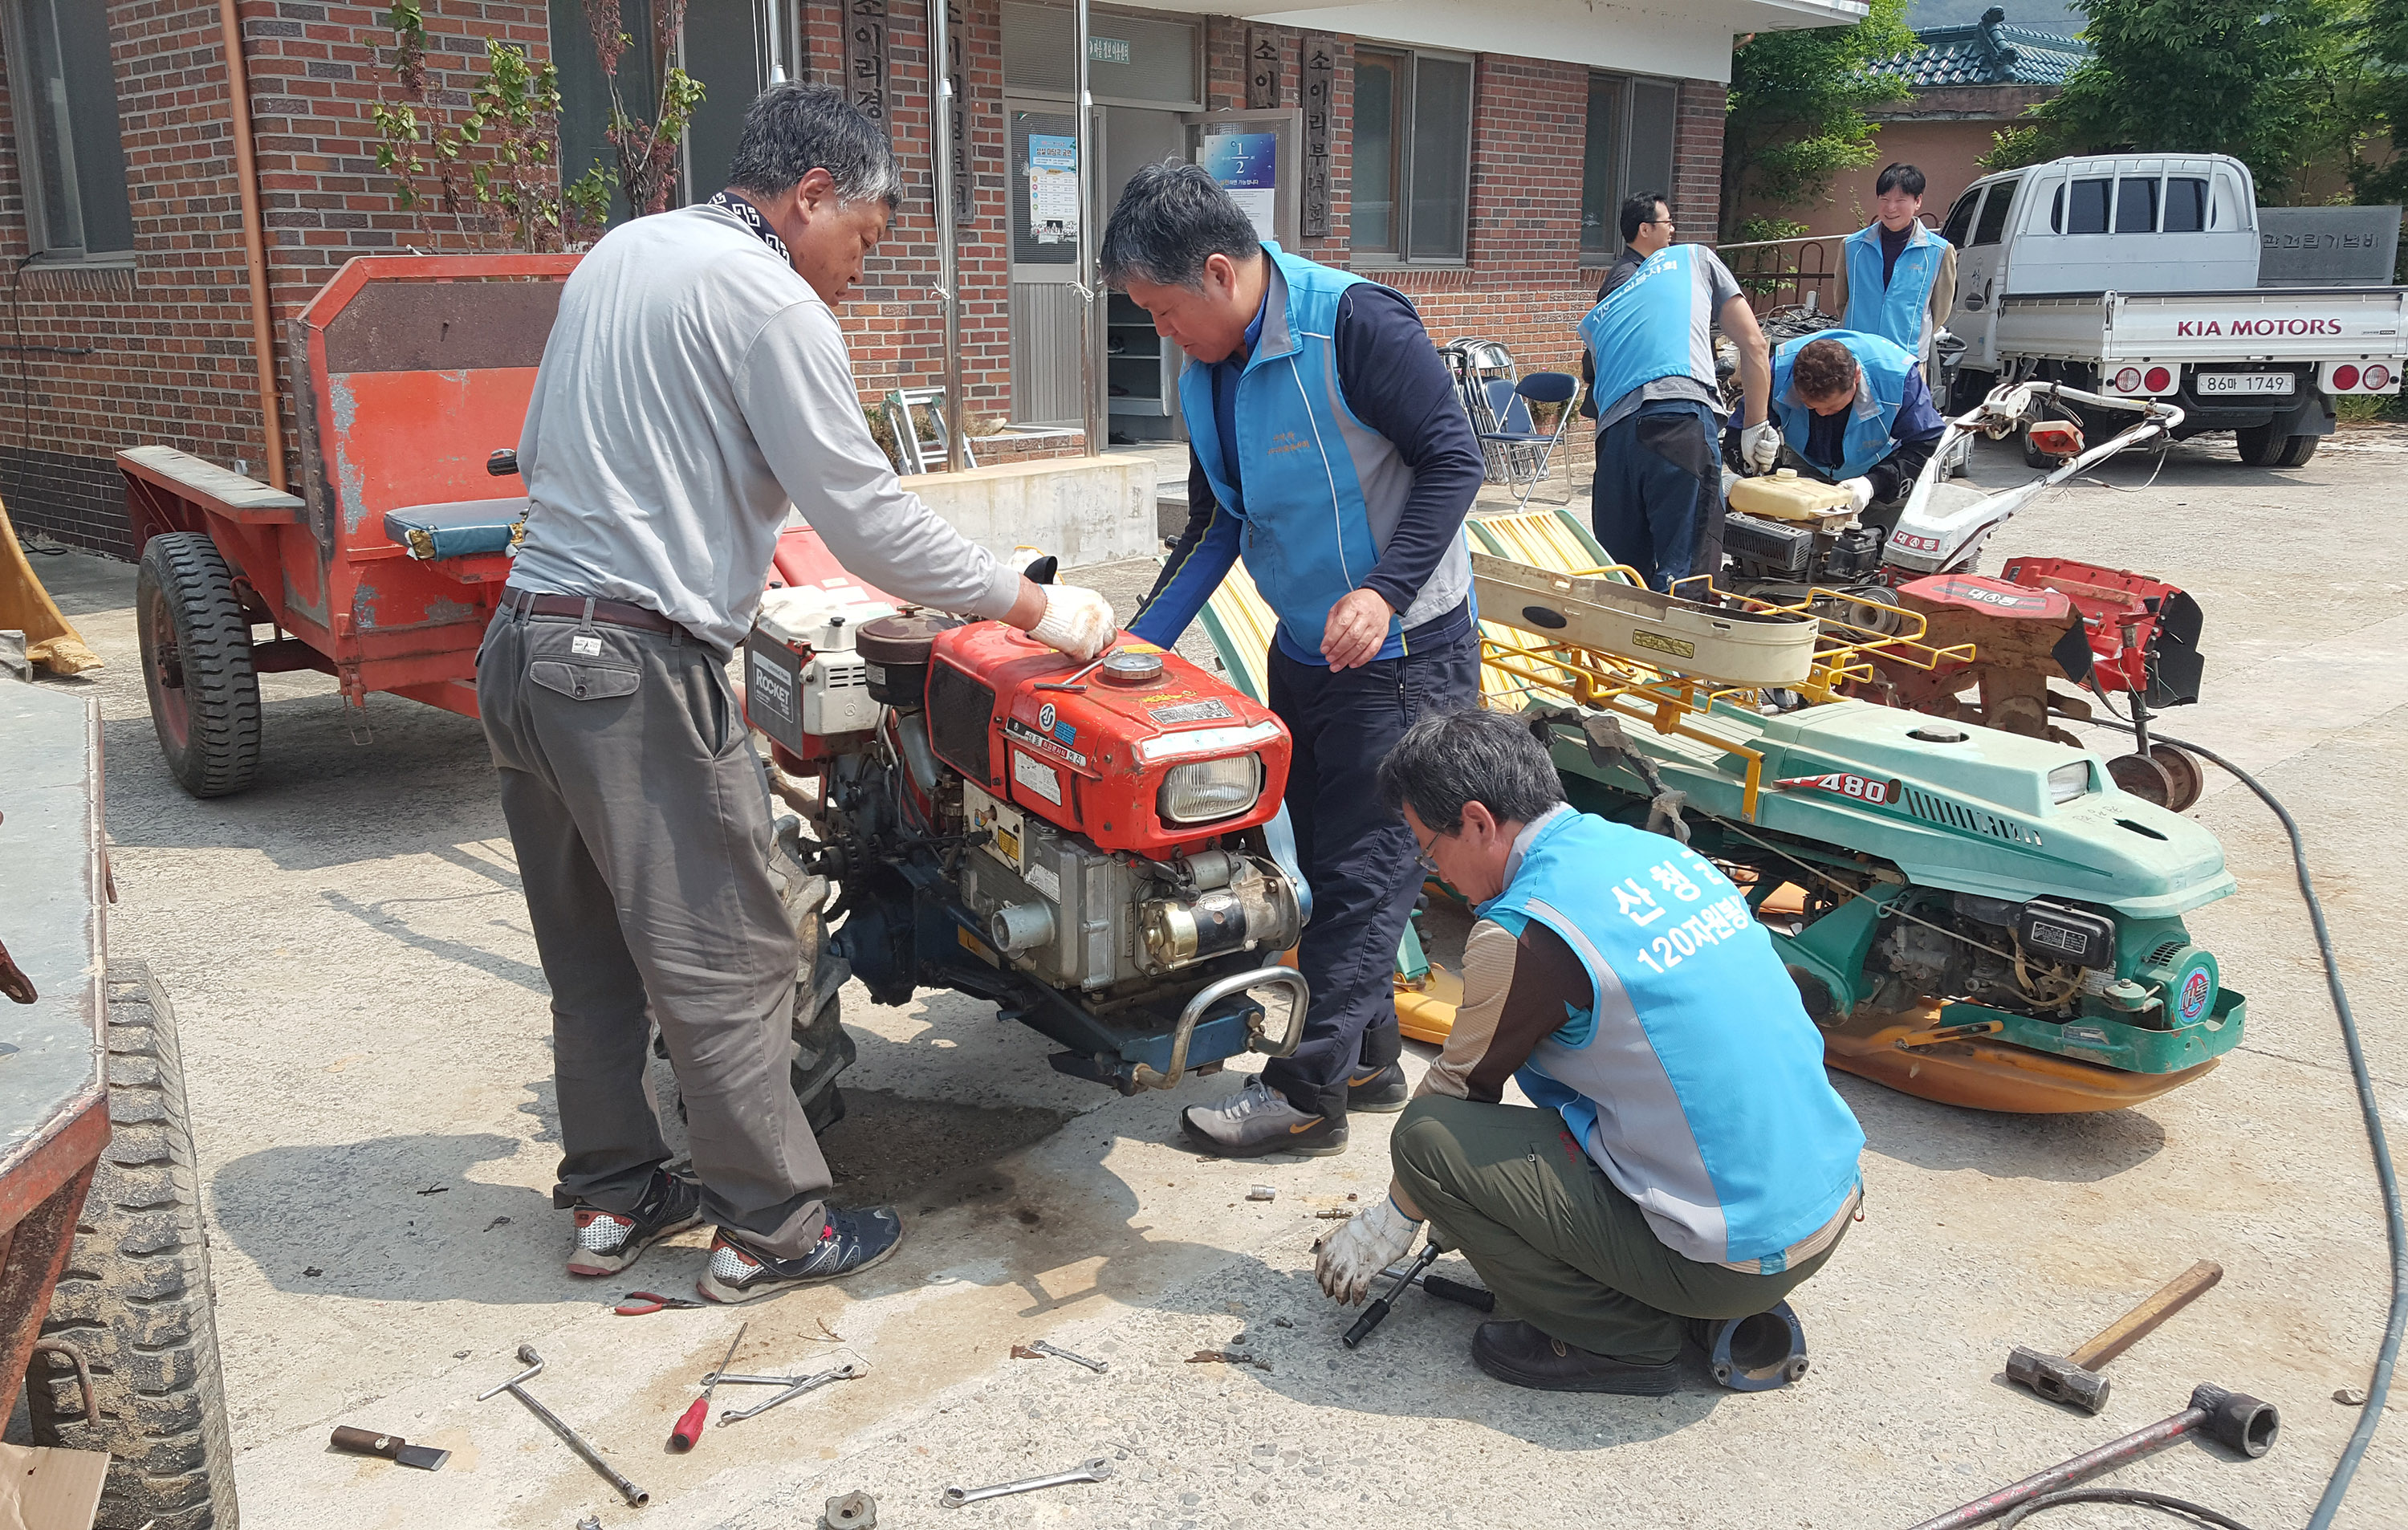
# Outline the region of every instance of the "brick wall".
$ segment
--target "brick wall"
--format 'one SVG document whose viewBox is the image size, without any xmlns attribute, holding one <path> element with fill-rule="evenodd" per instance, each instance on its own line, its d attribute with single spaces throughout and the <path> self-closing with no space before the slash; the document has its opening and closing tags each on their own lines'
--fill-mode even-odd
<svg viewBox="0 0 2408 1530">
<path fill-rule="evenodd" d="M 0 488 L 20 525 L 89 547 L 128 551 L 115 450 L 156 441 L 265 477 L 224 63 L 214 0 L 108 0 L 137 252 L 132 268 L 18 267 L 29 246 L 14 131 L 0 131 L 0 246 L 14 350 L 0 354 L 0 389 L 14 394 L 13 429 L 0 425 Z M 251 79 L 286 442 L 294 441 L 288 323 L 331 273 L 353 254 L 494 247 L 495 233 L 436 209 L 404 212 L 375 162 L 371 106 L 394 88 L 384 6 L 327 0 L 238 0 Z M 1586 68 L 1489 54 L 1478 62 L 1467 266 L 1366 273 L 1412 295 L 1437 340 L 1481 335 L 1505 340 L 1526 370 L 1573 365 L 1572 326 L 1590 304 L 1597 278 L 1580 265 L 1579 221 Z M 865 396 L 939 379 L 940 350 L 928 157 L 929 79 L 924 7 L 898 2 L 891 21 L 894 132 L 906 151 L 907 197 L 858 293 L 842 310 Z M 966 404 L 974 414 L 1008 416 L 1010 405 L 1001 14 L 997 0 L 967 0 L 965 61 L 977 207 L 960 240 Z M 433 83 L 439 104 L 457 108 L 481 72 L 487 38 L 502 37 L 544 59 L 552 52 L 545 0 L 425 0 Z M 1693 230 L 1713 224 L 1724 88 L 1692 81 L 1681 88 L 1674 192 L 1677 217 Z M 1299 251 L 1336 265 L 1349 264 L 1353 40 L 1340 36 L 1334 102 L 1331 233 Z M 1205 25 L 1208 105 L 1243 105 L 1245 23 L 1215 17 Z M 832 78 L 842 60 L 840 0 L 806 0 L 802 40 L 812 70 Z M 1283 106 L 1299 102 L 1301 30 L 1283 27 Z M 10 128 L 5 71 L 0 67 L 0 124 Z"/>
</svg>

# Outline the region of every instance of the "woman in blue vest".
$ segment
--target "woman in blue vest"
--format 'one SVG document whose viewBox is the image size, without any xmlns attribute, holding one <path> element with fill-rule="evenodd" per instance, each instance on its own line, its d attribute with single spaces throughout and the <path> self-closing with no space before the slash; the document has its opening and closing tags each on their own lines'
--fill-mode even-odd
<svg viewBox="0 0 2408 1530">
<path fill-rule="evenodd" d="M 1564 802 L 1551 757 L 1520 719 L 1478 709 L 1424 721 L 1406 732 L 1379 773 L 1383 800 L 1400 805 L 1432 873 L 1473 900 L 1478 918 L 1465 950 L 1463 999 L 1440 1057 L 1425 1074 L 1393 1136 L 1391 1193 L 1324 1242 L 1315 1274 L 1331 1297 L 1356 1303 L 1379 1271 L 1408 1253 L 1426 1217 L 1434 1240 L 1464 1254 L 1517 1321 L 1483 1323 L 1471 1345 L 1476 1365 L 1500 1380 L 1548 1390 L 1656 1395 L 1673 1391 L 1686 1319 L 1742 1318 L 1768 1310 L 1826 1265 L 1858 1209 L 1863 1132 L 1824 1072 L 1822 1041 L 1765 929 L 1714 865 L 1674 839 L 1576 811 Z M 1511 1080 L 1533 1106 L 1503 1102 Z"/>
<path fill-rule="evenodd" d="M 1483 480 L 1482 452 L 1448 375 L 1410 302 L 1393 289 L 1301 259 L 1258 240 L 1250 220 L 1200 165 L 1151 164 L 1131 177 L 1102 239 L 1101 271 L 1187 353 L 1178 393 L 1191 444 L 1190 522 L 1130 632 L 1170 647 L 1241 554 L 1255 586 L 1279 618 L 1268 666 L 1268 703 L 1288 726 L 1295 746 L 1285 801 L 1313 906 L 1297 957 L 1312 994 L 1301 1044 L 1223 1100 L 1182 1112 L 1185 1133 L 1217 1156 L 1341 1152 L 1349 1109 L 1400 1110 L 1406 1098 L 1390 973 L 1421 879 L 1401 817 L 1373 791 L 1378 762 L 1417 715 L 1467 706 L 1478 695 L 1478 656 L 1462 521 Z"/>
<path fill-rule="evenodd" d="M 1933 360 L 1932 341 L 1953 308 L 1956 287 L 1956 250 L 1919 222 L 1927 179 L 1913 164 L 1895 162 L 1883 169 L 1876 182 L 1876 222 L 1844 239 L 1834 306 L 1847 330 L 1882 336 L 1908 350 L 1928 369 Z"/>
<path fill-rule="evenodd" d="M 1844 331 L 1830 331 L 1784 343 L 1775 353 L 1772 371 L 1772 414 L 1789 456 L 1800 466 L 1850 491 L 1856 510 L 1898 501 L 1911 489 L 1945 429 L 1914 360 L 1902 349 L 1881 336 Z"/>
</svg>

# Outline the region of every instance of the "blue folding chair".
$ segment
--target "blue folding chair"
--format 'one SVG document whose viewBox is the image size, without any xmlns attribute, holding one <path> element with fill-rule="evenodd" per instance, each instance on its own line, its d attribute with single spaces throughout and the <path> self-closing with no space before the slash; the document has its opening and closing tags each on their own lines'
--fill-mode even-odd
<svg viewBox="0 0 2408 1530">
<path fill-rule="evenodd" d="M 1535 372 L 1515 382 L 1491 379 L 1483 384 L 1484 398 L 1498 428 L 1479 434 L 1492 477 L 1499 477 L 1518 490 L 1517 510 L 1524 508 L 1536 487 L 1550 473 L 1553 452 L 1566 438 L 1577 412 L 1573 406 L 1581 385 L 1573 375 L 1558 372 Z M 1559 405 L 1552 431 L 1535 429 L 1531 405 Z M 1570 491 L 1568 466 L 1568 503 Z"/>
</svg>

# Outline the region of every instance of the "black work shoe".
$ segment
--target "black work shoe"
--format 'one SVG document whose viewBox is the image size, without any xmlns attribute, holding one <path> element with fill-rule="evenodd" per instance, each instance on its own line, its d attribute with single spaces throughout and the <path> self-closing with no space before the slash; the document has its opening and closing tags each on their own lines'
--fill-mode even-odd
<svg viewBox="0 0 2408 1530">
<path fill-rule="evenodd" d="M 829 1210 L 817 1245 L 800 1257 L 781 1260 L 757 1250 L 724 1226 L 716 1231 L 703 1279 L 696 1283 L 699 1295 L 717 1303 L 741 1303 L 849 1276 L 882 1262 L 897 1249 L 903 1233 L 897 1213 L 890 1206 L 863 1210 Z"/>
<path fill-rule="evenodd" d="M 701 1189 L 695 1182 L 657 1168 L 643 1199 L 633 1212 L 615 1212 L 580 1203 L 573 1210 L 575 1240 L 567 1261 L 568 1274 L 594 1278 L 627 1269 L 650 1245 L 700 1223 Z"/>
<path fill-rule="evenodd" d="M 1654 1396 L 1672 1394 L 1678 1385 L 1677 1363 L 1648 1364 L 1626 1362 L 1574 1347 L 1551 1337 L 1525 1322 L 1489 1322 L 1479 1326 L 1472 1343 L 1473 1359 L 1481 1370 L 1497 1379 L 1519 1386 L 1543 1390 Z"/>
<path fill-rule="evenodd" d="M 1393 1062 L 1380 1068 L 1350 1073 L 1346 1080 L 1348 1110 L 1382 1113 L 1401 1111 L 1409 1101 L 1411 1091 L 1401 1064 Z"/>
<path fill-rule="evenodd" d="M 1191 1143 L 1218 1157 L 1249 1158 L 1289 1152 L 1313 1156 L 1334 1155 L 1344 1151 L 1347 1135 L 1344 1118 L 1305 1114 L 1280 1091 L 1255 1075 L 1248 1077 L 1238 1092 L 1211 1104 L 1188 1108 L 1182 1114 L 1182 1127 Z"/>
</svg>

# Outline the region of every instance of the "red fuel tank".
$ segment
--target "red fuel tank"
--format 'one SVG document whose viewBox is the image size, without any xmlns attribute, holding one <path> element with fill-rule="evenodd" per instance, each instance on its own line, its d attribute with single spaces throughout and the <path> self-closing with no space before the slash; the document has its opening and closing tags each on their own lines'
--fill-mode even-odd
<svg viewBox="0 0 2408 1530">
<path fill-rule="evenodd" d="M 1287 730 L 1269 710 L 1173 653 L 1123 633 L 1099 663 L 1084 667 L 1000 622 L 980 622 L 939 634 L 934 641 L 926 694 L 928 731 L 935 753 L 983 789 L 1111 851 L 1127 851 L 1157 859 L 1210 837 L 1259 825 L 1277 814 L 1284 789 L 1293 747 Z"/>
</svg>

